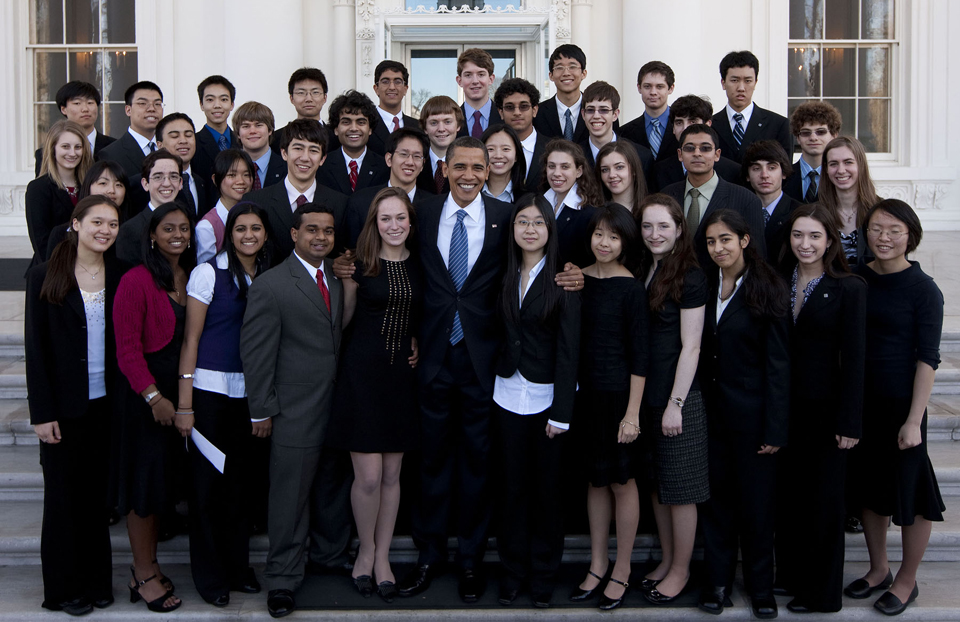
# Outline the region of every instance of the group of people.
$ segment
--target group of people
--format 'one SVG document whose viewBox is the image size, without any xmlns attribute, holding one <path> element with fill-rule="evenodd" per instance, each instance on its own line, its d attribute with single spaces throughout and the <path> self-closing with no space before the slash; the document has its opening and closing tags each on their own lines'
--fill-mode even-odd
<svg viewBox="0 0 960 622">
<path fill-rule="evenodd" d="M 469 48 L 457 60 L 464 105 L 442 95 L 424 102 L 417 120 L 400 112 L 410 76 L 402 63 L 386 60 L 375 69 L 377 104 L 358 90 L 337 95 L 321 123 L 328 85 L 320 69 L 297 69 L 288 90 L 299 117 L 278 131 L 270 108 L 250 100 L 234 110 L 235 88 L 224 76 L 210 76 L 197 89 L 206 124 L 199 132 L 184 113 L 163 114 L 162 91 L 152 82 L 137 82 L 124 95 L 131 129 L 116 141 L 95 130 L 101 95 L 89 84 L 71 81 L 56 96 L 63 113 L 37 154 L 38 176 L 26 189 L 27 218 L 35 260 L 27 275 L 25 334 L 30 417 L 39 437 L 45 487 L 41 550 L 45 608 L 81 615 L 113 603 L 107 509 L 125 516 L 133 557 L 129 597 L 163 613 L 182 604 L 156 559 L 158 542 L 186 498 L 192 576 L 201 598 L 218 608 L 228 605 L 231 591 L 258 593 L 262 586 L 249 564 L 249 535 L 265 522 L 269 546 L 264 574 L 271 616 L 289 615 L 306 572 L 348 572 L 359 593 L 386 601 L 422 594 L 448 566 L 448 536 L 458 538 L 454 564 L 461 600 L 475 603 L 486 589 L 484 554 L 492 534 L 501 563 L 497 600 L 508 607 L 527 589 L 535 607 L 549 607 L 555 594 L 570 501 L 586 508 L 592 549 L 589 568 L 568 599 L 614 610 L 632 585 L 653 605 L 669 604 L 692 587 L 690 564 L 699 527 L 706 561 L 698 606 L 707 613 L 723 613 L 741 550 L 745 585 L 757 618 L 777 617 L 775 594 L 789 594 L 791 612 L 830 612 L 882 590 L 875 608 L 896 615 L 917 598 L 916 575 L 932 526 L 945 511 L 926 448 L 926 409 L 938 361 L 944 299 L 932 279 L 908 258 L 923 237 L 919 218 L 905 202 L 876 197 L 862 144 L 841 134 L 841 115 L 825 101 L 801 104 L 788 120 L 751 102 L 760 64 L 751 52 L 730 52 L 719 65 L 728 102 L 717 114 L 701 96 L 685 95 L 668 104 L 675 76 L 665 62 L 647 62 L 637 76 L 645 113 L 620 127 L 618 90 L 602 81 L 580 90 L 588 62 L 577 45 L 561 45 L 548 59 L 557 94 L 547 100 L 524 78 L 504 79 L 491 97 L 495 69 L 489 53 Z M 395 577 L 389 555 L 401 500 L 401 468 L 408 454 L 409 518 L 420 559 L 407 576 Z M 642 496 L 650 496 L 663 555 L 642 578 L 630 575 Z M 861 518 L 871 561 L 868 574 L 843 587 L 844 529 L 850 514 Z M 894 577 L 885 550 L 889 519 L 904 529 L 903 563 Z M 349 554 L 352 521 L 360 548 Z"/>
</svg>

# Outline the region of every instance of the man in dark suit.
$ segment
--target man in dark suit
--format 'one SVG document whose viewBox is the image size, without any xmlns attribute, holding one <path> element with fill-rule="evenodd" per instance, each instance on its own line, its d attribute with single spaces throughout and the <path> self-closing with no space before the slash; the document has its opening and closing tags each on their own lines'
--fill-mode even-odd
<svg viewBox="0 0 960 622">
<path fill-rule="evenodd" d="M 495 105 L 504 121 L 508 125 L 516 132 L 520 140 L 526 163 L 526 170 L 524 188 L 535 192 L 539 184 L 542 171 L 540 160 L 544 154 L 548 138 L 536 131 L 534 121 L 538 113 L 539 92 L 533 84 L 521 78 L 511 78 L 503 81 L 496 91 L 494 97 Z"/>
<path fill-rule="evenodd" d="M 557 90 L 556 95 L 540 102 L 535 124 L 537 131 L 549 139 L 561 137 L 579 143 L 587 137 L 586 125 L 580 114 L 582 95 L 579 88 L 587 73 L 587 62 L 585 54 L 581 48 L 572 44 L 564 44 L 557 47 L 552 53 L 549 59 L 549 80 L 554 83 Z"/>
<path fill-rule="evenodd" d="M 126 114 L 130 120 L 130 125 L 126 133 L 101 151 L 99 159 L 115 161 L 122 167 L 129 178 L 140 173 L 143 160 L 150 153 L 157 149 L 155 138 L 156 127 L 163 115 L 163 96 L 159 87 L 154 82 L 142 81 L 129 86 L 124 96 Z"/>
<path fill-rule="evenodd" d="M 283 232 L 293 239 L 294 252 L 280 265 L 258 278 L 249 290 L 240 345 L 252 420 L 271 420 L 271 451 L 268 531 L 270 544 L 264 573 L 269 589 L 267 604 L 271 617 L 283 617 L 296 609 L 294 593 L 304 578 L 306 543 L 311 520 L 310 493 L 321 466 L 322 448 L 331 408 L 341 336 L 343 304 L 341 281 L 332 277 L 332 266 L 327 258 L 334 245 L 334 215 L 327 205 L 308 203 L 298 207 L 291 217 L 291 228 Z M 339 511 L 346 508 L 332 508 L 328 511 Z"/>
<path fill-rule="evenodd" d="M 305 203 L 320 203 L 331 207 L 337 228 L 342 230 L 348 197 L 318 183 L 316 176 L 319 168 L 326 156 L 327 140 L 326 132 L 312 120 L 298 119 L 289 124 L 282 139 L 281 154 L 287 165 L 287 174 L 283 182 L 245 195 L 243 199 L 254 202 L 267 211 L 271 229 L 274 233 L 275 249 L 278 259 L 286 258 L 294 249 L 293 241 L 280 233 L 292 229 L 293 214 L 297 207 Z"/>
<path fill-rule="evenodd" d="M 832 105 L 824 101 L 810 101 L 799 105 L 793 112 L 790 119 L 791 131 L 796 138 L 801 150 L 801 157 L 793 164 L 793 174 L 788 177 L 784 183 L 783 189 L 786 194 L 802 203 L 812 203 L 817 201 L 819 185 L 822 178 L 822 156 L 827 144 L 839 135 L 842 128 L 842 118 L 840 112 Z"/>
<path fill-rule="evenodd" d="M 667 97 L 675 90 L 675 76 L 671 67 L 661 61 L 650 61 L 641 67 L 638 74 L 637 87 L 645 107 L 644 113 L 622 127 L 620 134 L 638 144 L 651 150 L 656 161 L 672 160 L 677 146 L 677 139 L 670 130 L 669 120 L 671 112 Z"/>
<path fill-rule="evenodd" d="M 237 108 L 233 116 L 233 129 L 239 140 L 241 147 L 250 157 L 254 165 L 255 174 L 252 189 L 256 191 L 281 182 L 287 173 L 287 166 L 281 155 L 270 148 L 270 142 L 274 132 L 275 123 L 273 114 L 269 107 L 254 101 L 249 101 Z"/>
<path fill-rule="evenodd" d="M 141 244 L 144 233 L 148 226 L 151 213 L 157 207 L 177 199 L 182 187 L 181 174 L 183 167 L 180 157 L 166 150 L 160 149 L 145 157 L 141 174 L 137 176 L 140 180 L 140 186 L 149 198 L 147 205 L 134 216 L 121 225 L 115 245 L 116 256 L 128 269 L 141 263 Z"/>
<path fill-rule="evenodd" d="M 417 181 L 417 188 L 436 194 L 442 194 L 449 191 L 449 184 L 443 173 L 443 162 L 447 149 L 457 137 L 460 130 L 464 125 L 463 109 L 452 99 L 446 96 L 440 95 L 428 99 L 421 108 L 420 123 L 430 142 L 429 158 L 424 160 L 424 167 Z"/>
<path fill-rule="evenodd" d="M 336 144 L 336 138 L 331 127 L 324 123 L 321 118 L 322 109 L 327 100 L 328 86 L 325 76 L 319 68 L 303 67 L 293 72 L 288 81 L 288 88 L 289 98 L 297 113 L 297 119 L 307 119 L 315 121 L 327 132 L 328 142 L 331 148 Z M 279 156 L 282 134 L 289 124 L 275 133 L 271 147 Z"/>
<path fill-rule="evenodd" d="M 212 178 L 214 170 L 214 162 L 219 152 L 235 146 L 235 141 L 228 122 L 229 116 L 235 105 L 236 90 L 233 84 L 223 76 L 215 75 L 206 78 L 199 84 L 197 89 L 201 107 L 207 122 L 196 134 L 197 152 L 191 163 L 192 170 L 208 185 L 212 185 Z M 209 208 L 217 202 L 215 197 Z"/>
<path fill-rule="evenodd" d="M 55 99 L 62 115 L 67 119 L 80 125 L 87 137 L 94 159 L 99 159 L 98 157 L 103 148 L 115 141 L 115 139 L 99 132 L 96 126 L 101 102 L 101 95 L 95 86 L 87 82 L 79 81 L 72 81 L 63 85 L 57 92 Z M 39 177 L 43 156 L 43 151 L 41 147 L 35 151 L 35 175 Z"/>
<path fill-rule="evenodd" d="M 674 155 L 678 152 L 680 134 L 690 125 L 703 123 L 709 126 L 712 124 L 712 107 L 708 101 L 695 95 L 685 95 L 677 99 L 670 108 L 669 124 L 670 132 L 674 137 Z M 683 181 L 687 175 L 679 155 L 668 159 L 660 160 L 655 163 L 655 169 L 657 180 L 657 187 L 664 188 L 671 184 Z M 723 179 L 731 183 L 738 184 L 742 183 L 741 168 L 739 164 L 721 155 L 714 165 L 715 172 Z"/>
<path fill-rule="evenodd" d="M 619 116 L 620 96 L 615 87 L 603 81 L 597 81 L 588 86 L 582 95 L 583 106 L 581 113 L 587 127 L 588 137 L 579 143 L 587 160 L 588 169 L 584 174 L 592 174 L 596 163 L 596 157 L 601 147 L 610 142 L 625 140 L 617 135 L 614 124 Z M 653 176 L 653 167 L 654 159 L 651 150 L 626 140 L 637 150 L 649 191 L 655 191 L 655 180 Z"/>
<path fill-rule="evenodd" d="M 383 60 L 375 69 L 374 91 L 377 95 L 379 100 L 377 111 L 383 123 L 376 124 L 368 142 L 368 147 L 374 152 L 382 155 L 386 154 L 386 145 L 392 132 L 402 128 L 419 128 L 419 123 L 415 118 L 402 113 L 402 103 L 408 89 L 409 75 L 407 68 L 401 62 L 390 60 Z"/>
<path fill-rule="evenodd" d="M 745 176 L 762 204 L 765 227 L 764 235 L 770 262 L 776 264 L 779 260 L 781 249 L 789 234 L 787 227 L 791 212 L 802 203 L 783 193 L 783 181 L 792 174 L 792 168 L 788 157 L 777 141 L 763 140 L 752 144 L 745 152 L 743 164 Z"/>
<path fill-rule="evenodd" d="M 458 133 L 458 137 L 468 135 L 479 139 L 487 128 L 503 121 L 490 98 L 490 88 L 494 82 L 494 63 L 489 53 L 479 48 L 469 48 L 458 56 L 457 67 L 458 74 L 456 80 L 464 94 L 464 102 L 461 106 L 465 121 Z"/>
<path fill-rule="evenodd" d="M 731 209 L 740 213 L 748 225 L 761 257 L 766 257 L 766 247 L 762 233 L 764 229 L 761 202 L 755 195 L 744 188 L 725 181 L 716 174 L 713 167 L 720 156 L 718 146 L 719 140 L 715 131 L 704 123 L 690 126 L 681 133 L 679 154 L 687 171 L 686 180 L 666 187 L 661 191 L 677 200 L 684 210 L 688 230 L 695 231 L 693 241 L 700 265 L 706 269 L 713 265 L 707 252 L 704 222 L 709 214 L 718 209 Z"/>
<path fill-rule="evenodd" d="M 355 90 L 350 90 L 336 97 L 330 107 L 330 122 L 341 146 L 330 150 L 317 176 L 319 182 L 343 194 L 348 196 L 361 189 L 374 185 L 385 183 L 389 177 L 389 171 L 382 156 L 367 149 L 367 143 L 374 128 L 380 119 L 375 106 L 367 95 Z"/>
<path fill-rule="evenodd" d="M 793 153 L 793 141 L 788 120 L 784 117 L 755 105 L 752 100 L 759 72 L 759 61 L 750 51 L 736 51 L 725 55 L 720 64 L 721 85 L 726 92 L 728 101 L 726 106 L 714 116 L 712 126 L 719 136 L 721 151 L 729 158 L 740 163 L 747 147 L 756 140 L 773 139 L 780 143 L 788 154 Z"/>
</svg>

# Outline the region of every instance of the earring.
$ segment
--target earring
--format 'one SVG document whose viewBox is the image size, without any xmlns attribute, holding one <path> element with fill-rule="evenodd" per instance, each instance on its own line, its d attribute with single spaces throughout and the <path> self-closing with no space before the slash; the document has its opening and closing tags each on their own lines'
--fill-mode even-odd
<svg viewBox="0 0 960 622">
<path fill-rule="evenodd" d="M 151 240 L 151 249 L 154 249 L 154 242 L 155 242 L 152 238 Z"/>
<path fill-rule="evenodd" d="M 189 249 L 191 244 L 189 241 L 187 247 Z"/>
</svg>

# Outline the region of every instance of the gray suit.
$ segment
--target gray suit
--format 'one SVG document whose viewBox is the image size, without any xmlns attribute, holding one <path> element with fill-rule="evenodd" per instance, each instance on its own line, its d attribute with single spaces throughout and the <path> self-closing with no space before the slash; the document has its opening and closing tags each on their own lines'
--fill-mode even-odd
<svg viewBox="0 0 960 622">
<path fill-rule="evenodd" d="M 282 264 L 258 277 L 249 291 L 240 344 L 251 418 L 258 419 L 272 417 L 272 424 L 268 532 L 270 544 L 265 572 L 268 589 L 297 589 L 303 578 L 309 519 L 310 493 L 318 467 L 330 412 L 341 337 L 343 300 L 341 282 L 333 278 L 332 261 L 325 261 L 323 268 L 329 288 L 331 307 L 329 312 L 317 285 L 295 255 L 291 254 Z"/>
</svg>

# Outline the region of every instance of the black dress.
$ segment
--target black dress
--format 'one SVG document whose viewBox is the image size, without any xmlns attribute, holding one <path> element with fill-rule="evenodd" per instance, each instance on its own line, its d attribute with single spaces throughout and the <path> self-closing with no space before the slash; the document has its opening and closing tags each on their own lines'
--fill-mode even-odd
<svg viewBox="0 0 960 622">
<path fill-rule="evenodd" d="M 636 443 L 625 444 L 617 442 L 620 423 L 625 416 L 629 398 L 631 374 L 646 377 L 648 366 L 648 306 L 646 292 L 642 282 L 631 277 L 615 277 L 600 279 L 584 275 L 581 312 L 582 319 L 579 388 L 571 430 L 579 446 L 578 459 L 583 460 L 590 485 L 600 487 L 615 483 L 623 484 L 639 475 L 641 456 Z"/>
<path fill-rule="evenodd" d="M 177 486 L 175 474 L 179 462 L 183 460 L 184 440 L 175 425 L 163 426 L 155 421 L 150 406 L 128 386 L 125 412 L 122 416 L 118 466 L 118 506 L 121 514 L 125 515 L 131 510 L 141 517 L 168 512 L 175 502 Z M 144 358 L 162 396 L 176 406 L 178 402 L 178 383 L 180 351 L 184 332 L 186 308 L 169 299 L 175 318 L 174 334 L 169 343 L 156 352 L 144 353 Z"/>
<path fill-rule="evenodd" d="M 358 262 L 353 278 L 358 284 L 356 308 L 343 347 L 334 399 L 333 417 L 330 422 L 326 442 L 330 447 L 366 453 L 407 452 L 418 448 L 419 430 L 416 370 L 409 365 L 408 358 L 412 353 L 411 337 L 416 336 L 421 313 L 423 287 L 417 258 L 411 258 L 397 262 L 380 259 L 381 273 L 375 277 L 363 276 L 364 266 Z"/>
<path fill-rule="evenodd" d="M 867 280 L 868 288 L 867 296 L 865 390 L 862 440 L 853 452 L 851 469 L 856 472 L 861 505 L 882 516 L 891 516 L 896 525 L 912 525 L 917 515 L 933 521 L 942 521 L 945 508 L 927 451 L 927 415 L 925 411 L 921 424 L 921 443 L 912 449 L 900 450 L 897 443 L 898 434 L 909 413 L 917 362 L 924 362 L 936 370 L 940 362 L 939 349 L 943 317 L 943 296 L 931 277 L 925 274 L 916 261 L 899 273 L 880 275 L 865 264 L 858 265 L 857 272 Z"/>
</svg>

